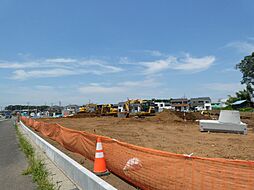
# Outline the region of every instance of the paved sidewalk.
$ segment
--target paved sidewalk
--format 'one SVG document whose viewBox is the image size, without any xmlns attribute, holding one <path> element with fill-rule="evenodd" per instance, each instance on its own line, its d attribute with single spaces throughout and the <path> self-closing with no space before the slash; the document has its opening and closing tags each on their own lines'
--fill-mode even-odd
<svg viewBox="0 0 254 190">
<path fill-rule="evenodd" d="M 78 190 L 78 189 L 72 181 L 55 165 L 47 156 L 42 150 L 42 149 L 35 144 L 29 137 L 28 135 L 24 134 L 24 133 L 20 127 L 20 131 L 28 141 L 33 147 L 35 151 L 36 158 L 43 161 L 45 167 L 49 173 L 49 175 L 48 177 L 51 183 L 53 183 L 58 190 Z"/>
<path fill-rule="evenodd" d="M 13 121 L 9 120 L 5 120 L 7 121 L 0 121 L 0 189 L 13 190 L 25 190 L 36 189 L 36 185 L 32 181 L 32 177 L 30 176 L 26 176 L 22 175 L 23 170 L 24 170 L 28 167 L 27 161 L 23 152 L 19 149 L 19 145 L 15 129 L 13 125 Z"/>
</svg>

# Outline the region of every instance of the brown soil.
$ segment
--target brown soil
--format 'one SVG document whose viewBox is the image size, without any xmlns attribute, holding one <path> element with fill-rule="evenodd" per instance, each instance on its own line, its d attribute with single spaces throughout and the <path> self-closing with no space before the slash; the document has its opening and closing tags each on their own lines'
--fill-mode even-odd
<svg viewBox="0 0 254 190">
<path fill-rule="evenodd" d="M 172 112 L 168 111 L 167 112 L 163 112 L 153 117 L 143 118 L 126 118 L 104 117 L 78 118 L 41 119 L 46 122 L 52 123 L 56 122 L 66 127 L 78 130 L 83 130 L 88 132 L 106 136 L 136 145 L 182 154 L 187 154 L 194 153 L 194 156 L 212 157 L 216 157 L 233 159 L 254 160 L 254 134 L 253 130 L 254 126 L 254 117 L 250 115 L 244 117 L 243 122 L 249 123 L 248 135 L 233 134 L 225 133 L 200 133 L 198 123 L 194 121 L 198 119 L 208 119 L 211 117 L 202 115 L 198 112 L 190 113 Z"/>
<path fill-rule="evenodd" d="M 254 115 L 245 113 L 241 115 L 242 121 L 248 123 L 248 135 L 231 134 L 221 133 L 200 133 L 197 119 L 216 119 L 219 114 L 211 114 L 207 116 L 202 115 L 198 112 L 188 113 L 165 111 L 153 117 L 143 118 L 127 118 L 105 117 L 96 117 L 93 115 L 90 116 L 84 115 L 83 119 L 81 115 L 76 118 L 43 119 L 39 120 L 50 123 L 58 123 L 66 127 L 106 136 L 136 145 L 182 154 L 187 154 L 194 153 L 194 156 L 212 157 L 216 157 L 233 159 L 254 160 Z M 81 155 L 70 152 L 57 143 L 48 138 L 42 137 L 87 168 L 92 171 L 93 167 L 93 163 Z M 106 181 L 115 187 L 120 190 L 134 190 L 136 188 L 127 183 L 113 174 L 107 176 L 101 177 Z"/>
</svg>

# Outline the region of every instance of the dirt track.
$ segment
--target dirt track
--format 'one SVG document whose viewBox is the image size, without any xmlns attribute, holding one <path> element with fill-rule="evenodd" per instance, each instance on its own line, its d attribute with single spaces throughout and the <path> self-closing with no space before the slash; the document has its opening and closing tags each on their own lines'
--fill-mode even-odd
<svg viewBox="0 0 254 190">
<path fill-rule="evenodd" d="M 207 118 L 198 114 L 188 114 L 184 116 L 183 114 L 169 112 L 165 112 L 156 116 L 144 119 L 128 118 L 100 117 L 88 118 L 71 118 L 49 119 L 42 119 L 43 121 L 52 123 L 56 122 L 66 127 L 78 130 L 83 130 L 88 132 L 106 136 L 137 145 L 176 153 L 185 154 L 194 153 L 195 156 L 214 157 L 249 160 L 254 160 L 254 136 L 253 129 L 249 127 L 248 135 L 231 134 L 221 133 L 202 133 L 199 131 L 198 124 L 195 120 L 201 118 Z M 254 118 L 248 118 L 243 121 L 250 124 L 253 128 Z M 183 118 L 186 118 L 186 122 Z"/>
</svg>

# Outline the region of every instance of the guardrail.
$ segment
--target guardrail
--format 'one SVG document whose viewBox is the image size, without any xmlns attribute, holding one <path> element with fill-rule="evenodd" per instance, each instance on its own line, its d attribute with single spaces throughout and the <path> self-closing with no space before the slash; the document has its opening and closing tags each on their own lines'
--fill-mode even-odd
<svg viewBox="0 0 254 190">
<path fill-rule="evenodd" d="M 86 190 L 118 190 L 112 186 L 82 166 L 78 163 L 59 150 L 50 144 L 32 131 L 21 122 L 20 123 L 21 129 L 37 144 L 54 163 L 76 184 L 78 188 Z"/>
</svg>

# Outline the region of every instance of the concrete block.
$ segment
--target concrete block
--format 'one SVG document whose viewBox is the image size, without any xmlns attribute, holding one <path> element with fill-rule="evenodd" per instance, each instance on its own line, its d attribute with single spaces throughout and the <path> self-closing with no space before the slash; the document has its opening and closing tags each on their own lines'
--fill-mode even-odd
<svg viewBox="0 0 254 190">
<path fill-rule="evenodd" d="M 241 122 L 240 119 L 240 115 L 239 111 L 234 111 L 222 110 L 220 113 L 219 120 L 201 120 L 199 121 L 200 131 L 202 131 L 227 132 L 236 133 L 247 134 L 247 124 Z"/>
</svg>

